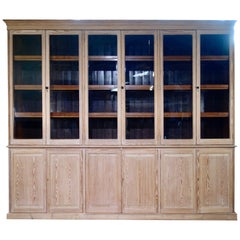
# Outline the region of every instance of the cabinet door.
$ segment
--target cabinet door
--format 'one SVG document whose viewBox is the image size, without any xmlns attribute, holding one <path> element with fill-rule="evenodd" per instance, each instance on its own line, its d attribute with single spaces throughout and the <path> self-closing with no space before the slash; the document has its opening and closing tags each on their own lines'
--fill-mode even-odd
<svg viewBox="0 0 240 240">
<path fill-rule="evenodd" d="M 86 158 L 86 212 L 91 213 L 119 213 L 121 210 L 121 164 L 120 151 L 115 149 L 111 150 L 91 150 L 87 151 Z"/>
<path fill-rule="evenodd" d="M 119 55 L 119 32 L 101 32 L 101 34 L 94 32 L 89 32 L 86 37 L 88 45 L 88 49 L 86 56 L 88 56 L 88 64 L 86 70 L 88 74 L 88 93 L 87 91 L 88 101 L 88 118 L 86 122 L 88 125 L 88 132 L 86 133 L 87 139 L 92 143 L 101 144 L 117 144 L 120 137 L 119 132 L 120 127 L 118 114 L 119 110 L 118 104 L 119 100 L 119 72 L 120 66 Z"/>
<path fill-rule="evenodd" d="M 198 155 L 198 162 L 199 167 L 198 171 L 199 187 L 199 210 L 201 213 L 218 212 L 233 212 L 233 180 L 234 176 L 233 167 L 233 149 L 215 149 L 213 150 L 199 150 Z"/>
<path fill-rule="evenodd" d="M 128 213 L 155 213 L 157 210 L 157 155 L 156 150 L 124 150 L 123 155 L 123 212 Z"/>
<path fill-rule="evenodd" d="M 195 90 L 194 91 L 195 81 L 195 38 L 193 32 L 185 32 L 181 34 L 168 32 L 163 34 L 163 82 L 163 129 L 162 128 L 164 142 L 176 144 L 177 141 L 184 143 L 191 143 L 195 140 L 194 133 L 193 123 L 194 121 L 194 103 L 193 105 Z"/>
<path fill-rule="evenodd" d="M 200 142 L 207 143 L 232 143 L 233 135 L 233 81 L 233 70 L 232 64 L 233 60 L 232 45 L 233 41 L 231 35 L 227 33 L 202 32 L 199 34 L 200 66 L 199 75 L 200 83 L 200 101 L 199 105 L 200 111 L 199 110 L 200 127 L 199 134 Z"/>
<path fill-rule="evenodd" d="M 33 149 L 29 150 L 25 149 L 24 150 L 12 149 L 10 152 L 10 212 L 46 212 L 46 168 L 45 151 L 43 150 Z"/>
<path fill-rule="evenodd" d="M 155 53 L 156 49 L 154 45 L 155 41 L 155 37 L 154 32 L 139 33 L 133 32 L 127 32 L 124 36 L 124 47 L 125 47 L 123 67 L 125 75 L 124 87 L 125 91 L 124 122 L 123 136 L 125 144 L 149 144 L 154 142 L 156 134 L 155 107 L 154 103 L 157 96 L 156 97 L 155 91 L 156 87 L 154 79 L 154 68 L 155 70 L 154 61 Z"/>
<path fill-rule="evenodd" d="M 48 132 L 50 143 L 56 142 L 73 143 L 79 143 L 79 139 L 81 139 L 80 125 L 81 121 L 80 122 L 81 101 L 80 101 L 82 89 L 81 88 L 82 84 L 80 80 L 81 71 L 80 58 L 83 54 L 80 48 L 81 36 L 78 32 L 64 32 L 52 31 L 47 34 L 48 45 L 47 53 L 49 58 L 47 62 L 48 72 L 48 84 L 49 88 L 48 95 L 49 107 L 48 111 L 49 115 L 47 125 L 51 127 Z"/>
<path fill-rule="evenodd" d="M 11 123 L 10 131 L 11 143 L 42 143 L 44 138 L 43 120 L 42 120 L 44 109 L 43 98 L 44 100 L 43 85 L 43 76 L 44 66 L 43 62 L 44 56 L 44 36 L 42 31 L 36 31 L 35 33 L 23 32 L 12 33 L 10 36 L 11 43 L 10 48 L 11 53 L 10 56 L 10 68 L 12 72 L 10 75 L 10 88 L 11 86 L 10 99 L 11 118 L 10 125 Z"/>
<path fill-rule="evenodd" d="M 49 207 L 50 211 L 73 212 L 82 212 L 82 194 L 83 190 L 82 185 L 82 152 L 78 150 L 70 149 L 72 150 L 59 150 L 52 150 L 48 152 L 48 164 L 49 178 L 48 189 Z"/>
<path fill-rule="evenodd" d="M 181 213 L 196 212 L 196 189 L 195 158 L 195 150 L 161 150 L 161 162 L 160 166 L 161 170 L 161 192 L 160 207 L 160 211 L 166 213 Z"/>
</svg>

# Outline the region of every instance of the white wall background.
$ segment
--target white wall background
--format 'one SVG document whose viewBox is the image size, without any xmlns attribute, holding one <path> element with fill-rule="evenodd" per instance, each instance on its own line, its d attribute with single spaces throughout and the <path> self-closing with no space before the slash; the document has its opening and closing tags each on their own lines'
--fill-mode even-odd
<svg viewBox="0 0 240 240">
<path fill-rule="evenodd" d="M 7 147 L 8 142 L 7 79 L 7 34 L 6 27 L 2 19 L 160 19 L 178 19 L 176 20 L 193 19 L 240 20 L 240 15 L 239 0 L 201 0 L 197 1 L 191 0 L 147 0 L 143 1 L 137 0 L 78 0 L 60 0 L 56 1 L 46 0 L 37 1 L 31 0 L 1 0 L 0 5 L 0 239 L 36 240 L 89 239 L 119 240 L 138 239 L 172 239 L 185 240 L 192 239 L 196 240 L 201 239 L 227 239 L 232 240 L 239 239 L 240 235 L 240 221 L 130 221 L 92 221 L 79 220 L 74 221 L 68 220 L 6 220 L 6 215 L 8 211 L 8 156 Z M 236 82 L 235 86 L 236 106 L 236 145 L 239 145 L 236 149 L 236 194 L 235 198 L 236 212 L 240 214 L 240 113 L 240 64 L 240 21 L 236 26 Z"/>
</svg>

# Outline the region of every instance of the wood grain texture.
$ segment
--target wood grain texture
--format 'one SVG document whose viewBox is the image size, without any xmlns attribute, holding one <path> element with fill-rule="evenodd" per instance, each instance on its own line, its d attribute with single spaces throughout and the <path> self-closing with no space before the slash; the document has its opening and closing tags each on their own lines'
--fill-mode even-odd
<svg viewBox="0 0 240 240">
<path fill-rule="evenodd" d="M 117 213 L 121 212 L 121 164 L 120 151 L 115 149 L 111 150 L 101 150 L 88 150 L 86 160 L 86 213 Z"/>
<path fill-rule="evenodd" d="M 48 153 L 49 180 L 48 187 L 49 185 L 49 208 L 51 212 L 55 212 L 59 211 L 64 212 L 81 212 L 83 199 L 82 198 L 83 187 L 82 180 L 82 152 L 78 150 L 68 150 L 62 151 L 60 149 L 56 150 L 53 150 Z"/>
<path fill-rule="evenodd" d="M 206 150 L 200 150 L 198 154 L 199 168 L 198 174 L 199 182 L 199 210 L 201 213 L 220 212 L 233 212 L 233 179 L 234 175 L 233 170 L 233 155 L 232 150 L 226 149 L 210 149 Z"/>
<path fill-rule="evenodd" d="M 195 185 L 196 181 L 195 166 L 195 151 L 191 149 L 187 150 L 182 150 L 176 149 L 174 150 L 163 150 L 161 153 L 161 162 L 160 166 L 161 170 L 161 192 L 160 211 L 164 213 L 181 213 L 196 212 L 196 198 Z"/>
<path fill-rule="evenodd" d="M 8 218 L 83 219 L 225 219 L 236 220 L 237 216 L 234 212 L 234 48 L 232 36 L 235 21 L 191 21 L 99 20 L 5 20 L 8 28 L 9 44 L 8 54 L 9 58 L 9 127 L 10 169 L 9 173 L 10 183 L 10 206 Z M 50 61 L 78 61 L 79 85 L 51 85 Z M 89 85 L 89 60 L 108 64 L 108 61 L 115 61 L 117 65 L 118 82 L 113 85 Z M 201 63 L 208 61 L 229 61 L 229 84 L 201 84 Z M 181 85 L 164 85 L 165 62 L 192 63 L 192 84 Z M 88 56 L 88 35 L 117 35 L 117 56 Z M 150 85 L 126 85 L 127 76 L 125 69 L 136 61 L 140 63 L 152 61 L 154 72 L 154 87 Z M 220 55 L 201 56 L 201 34 L 230 34 L 229 55 Z M 154 56 L 126 56 L 125 43 L 125 35 L 145 35 L 154 35 Z M 50 35 L 78 35 L 79 56 L 50 56 Z M 229 91 L 229 101 L 228 112 L 201 112 L 201 90 Z M 117 112 L 89 112 L 89 91 L 111 91 L 117 89 Z M 41 61 L 42 85 L 23 84 L 15 84 L 15 62 L 21 66 L 21 61 L 32 62 Z M 51 112 L 51 91 L 79 91 L 79 112 Z M 164 99 L 166 91 L 192 91 L 192 112 L 164 112 Z M 150 91 L 154 90 L 154 112 L 126 112 L 127 91 Z M 192 35 L 192 54 L 180 56 L 164 56 L 164 35 Z M 30 92 L 35 90 L 42 91 L 42 112 L 15 112 L 14 92 L 23 91 Z M 164 139 L 164 118 L 171 120 L 170 118 L 192 119 L 192 137 L 188 139 Z M 67 117 L 79 119 L 79 139 L 51 139 L 51 120 L 59 121 Z M 18 139 L 14 137 L 15 123 L 21 118 L 42 118 L 42 139 Z M 33 34 L 41 35 L 41 55 L 17 55 L 13 46 L 15 34 Z M 89 139 L 89 121 L 92 117 L 94 121 L 112 118 L 117 121 L 117 139 Z M 229 138 L 201 138 L 201 118 L 211 118 L 216 121 L 220 118 L 229 118 Z M 137 121 L 141 118 L 154 118 L 154 139 L 126 139 L 128 120 Z"/>
<path fill-rule="evenodd" d="M 46 211 L 46 167 L 45 150 L 39 150 L 33 149 L 29 150 L 27 149 L 21 150 L 23 149 L 15 150 L 17 149 L 11 151 L 10 168 L 11 177 L 10 181 L 11 191 L 11 212 L 42 212 Z"/>
<path fill-rule="evenodd" d="M 157 157 L 156 150 L 125 150 L 123 153 L 123 212 L 128 213 L 153 213 L 157 212 Z"/>
</svg>

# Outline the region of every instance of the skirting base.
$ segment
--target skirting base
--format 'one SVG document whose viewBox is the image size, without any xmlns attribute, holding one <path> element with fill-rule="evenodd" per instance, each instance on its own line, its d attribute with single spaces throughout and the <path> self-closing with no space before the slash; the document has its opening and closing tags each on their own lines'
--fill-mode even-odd
<svg viewBox="0 0 240 240">
<path fill-rule="evenodd" d="M 194 214 L 94 214 L 72 213 L 10 213 L 6 215 L 8 219 L 76 219 L 89 220 L 87 219 L 112 220 L 118 220 L 116 219 L 123 220 L 237 220 L 237 213 L 216 213 Z"/>
</svg>

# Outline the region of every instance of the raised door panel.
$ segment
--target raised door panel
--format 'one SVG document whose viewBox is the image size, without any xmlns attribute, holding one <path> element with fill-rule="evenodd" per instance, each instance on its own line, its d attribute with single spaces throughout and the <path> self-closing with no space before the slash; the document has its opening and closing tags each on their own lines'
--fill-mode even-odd
<svg viewBox="0 0 240 240">
<path fill-rule="evenodd" d="M 234 175 L 233 168 L 233 153 L 231 149 L 216 149 L 214 150 L 200 150 L 198 154 L 199 168 L 199 210 L 201 213 L 218 212 L 233 212 L 233 179 Z"/>
<path fill-rule="evenodd" d="M 45 151 L 43 150 L 30 149 L 30 150 L 15 150 L 11 150 L 10 161 L 10 185 L 11 189 L 10 192 L 11 196 L 10 211 L 13 212 L 46 212 L 46 170 Z"/>
<path fill-rule="evenodd" d="M 69 150 L 65 151 L 57 150 L 53 150 L 48 153 L 49 182 L 49 208 L 51 212 L 55 212 L 59 211 L 63 212 L 82 212 L 82 191 L 82 152 L 78 150 Z"/>
<path fill-rule="evenodd" d="M 161 153 L 161 162 L 160 166 L 161 170 L 161 188 L 160 211 L 164 213 L 187 213 L 196 211 L 196 190 L 195 157 L 195 150 L 163 150 Z"/>
<path fill-rule="evenodd" d="M 120 151 L 115 149 L 111 150 L 91 150 L 87 151 L 86 160 L 86 212 L 91 213 L 117 213 L 121 212 L 121 166 Z"/>
<path fill-rule="evenodd" d="M 125 150 L 123 153 L 123 208 L 123 212 L 128 213 L 155 213 L 157 210 L 157 157 L 156 150 Z"/>
</svg>

